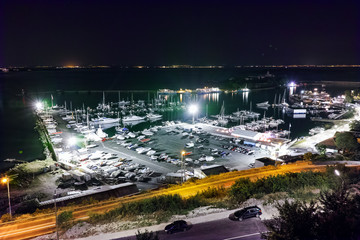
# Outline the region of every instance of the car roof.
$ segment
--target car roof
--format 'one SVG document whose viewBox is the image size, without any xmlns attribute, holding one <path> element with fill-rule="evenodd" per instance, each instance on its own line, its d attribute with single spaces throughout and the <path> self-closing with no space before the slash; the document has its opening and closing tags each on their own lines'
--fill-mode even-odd
<svg viewBox="0 0 360 240">
<path fill-rule="evenodd" d="M 259 207 L 255 205 L 256 206 L 251 206 L 243 208 L 246 209 L 256 208 L 261 209 Z"/>
<path fill-rule="evenodd" d="M 184 220 L 178 220 L 176 221 L 172 222 L 174 223 L 186 223 L 186 221 Z"/>
</svg>

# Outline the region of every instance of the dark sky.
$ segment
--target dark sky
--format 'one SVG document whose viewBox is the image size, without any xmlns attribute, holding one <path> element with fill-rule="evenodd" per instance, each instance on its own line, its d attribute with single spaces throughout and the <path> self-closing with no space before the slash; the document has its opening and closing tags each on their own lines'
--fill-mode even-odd
<svg viewBox="0 0 360 240">
<path fill-rule="evenodd" d="M 146 1 L 136 0 L 129 1 L 53 0 L 0 0 L 0 66 L 19 65 L 62 65 L 69 64 L 86 65 L 91 64 L 102 65 L 136 65 L 189 64 L 199 65 L 216 64 L 239 65 L 262 64 L 360 64 L 360 1 L 280 1 L 272 0 L 262 1 L 258 0 L 250 1 L 180 1 L 174 0 L 162 1 L 150 0 Z"/>
</svg>

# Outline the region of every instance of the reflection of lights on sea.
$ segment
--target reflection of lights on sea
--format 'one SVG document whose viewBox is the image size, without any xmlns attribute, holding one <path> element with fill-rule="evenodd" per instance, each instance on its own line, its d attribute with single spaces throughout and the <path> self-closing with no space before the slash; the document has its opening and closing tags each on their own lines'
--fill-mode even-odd
<svg viewBox="0 0 360 240">
<path fill-rule="evenodd" d="M 180 94 L 180 102 L 182 102 L 183 94 Z"/>
<path fill-rule="evenodd" d="M 246 102 L 248 101 L 248 98 L 249 92 L 242 92 L 243 101 Z"/>
</svg>

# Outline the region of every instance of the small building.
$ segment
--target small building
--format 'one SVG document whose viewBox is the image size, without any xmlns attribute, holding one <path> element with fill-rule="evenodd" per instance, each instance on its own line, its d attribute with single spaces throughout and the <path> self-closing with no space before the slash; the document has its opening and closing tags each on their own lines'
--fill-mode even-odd
<svg viewBox="0 0 360 240">
<path fill-rule="evenodd" d="M 245 140 L 252 141 L 257 141 L 262 135 L 261 133 L 253 131 L 244 130 L 237 128 L 236 128 L 232 130 L 231 135 L 235 137 L 241 138 Z"/>
<path fill-rule="evenodd" d="M 194 169 L 194 177 L 196 177 L 200 179 L 207 177 L 211 175 L 217 175 L 221 173 L 225 173 L 228 172 L 228 168 L 227 170 L 223 165 L 211 165 L 209 166 L 203 167 Z"/>
<path fill-rule="evenodd" d="M 330 137 L 332 138 L 329 138 L 323 141 L 318 143 L 316 146 L 318 146 L 322 145 L 326 147 L 326 152 L 329 153 L 337 153 L 338 151 L 338 149 L 336 145 L 334 137 Z"/>
</svg>

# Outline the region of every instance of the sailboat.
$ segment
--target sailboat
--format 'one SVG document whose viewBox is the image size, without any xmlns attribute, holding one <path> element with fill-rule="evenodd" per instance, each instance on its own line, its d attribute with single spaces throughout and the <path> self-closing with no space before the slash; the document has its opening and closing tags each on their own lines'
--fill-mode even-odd
<svg viewBox="0 0 360 240">
<path fill-rule="evenodd" d="M 258 108 L 267 108 L 271 105 L 267 102 L 269 101 L 265 101 L 265 102 L 258 103 L 256 104 Z"/>
<path fill-rule="evenodd" d="M 251 89 L 247 88 L 247 83 L 245 87 L 245 88 L 240 89 L 239 91 L 242 92 L 249 92 L 250 90 Z"/>
<path fill-rule="evenodd" d="M 224 114 L 225 116 L 225 113 L 224 100 L 220 111 L 220 113 L 217 121 L 222 125 L 226 125 L 228 122 L 229 121 L 225 118 Z"/>
</svg>

